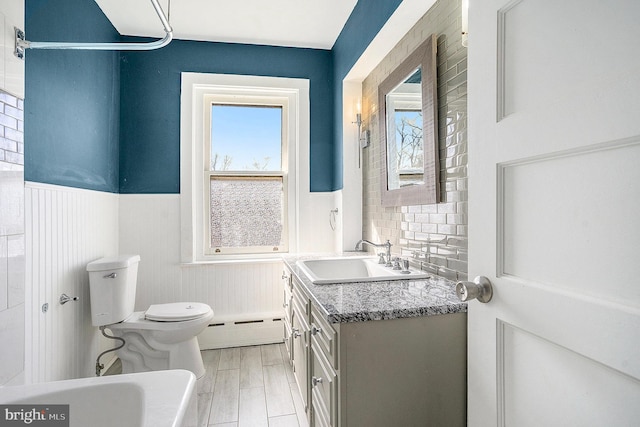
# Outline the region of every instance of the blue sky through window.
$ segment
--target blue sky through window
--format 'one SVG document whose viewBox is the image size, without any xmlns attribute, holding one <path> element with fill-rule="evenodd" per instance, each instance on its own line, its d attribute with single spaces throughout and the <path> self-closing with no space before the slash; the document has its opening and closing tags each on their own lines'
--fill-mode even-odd
<svg viewBox="0 0 640 427">
<path fill-rule="evenodd" d="M 408 170 L 417 168 L 419 169 L 423 168 L 423 153 L 422 128 L 423 124 L 421 111 L 417 110 L 411 110 L 395 109 L 396 133 L 396 138 L 398 170 Z"/>
<path fill-rule="evenodd" d="M 214 104 L 211 109 L 211 162 L 213 163 L 217 153 L 216 170 L 239 171 L 254 170 L 277 171 L 281 170 L 282 122 L 282 107 L 222 105 Z M 222 167 L 227 156 L 226 167 Z"/>
</svg>

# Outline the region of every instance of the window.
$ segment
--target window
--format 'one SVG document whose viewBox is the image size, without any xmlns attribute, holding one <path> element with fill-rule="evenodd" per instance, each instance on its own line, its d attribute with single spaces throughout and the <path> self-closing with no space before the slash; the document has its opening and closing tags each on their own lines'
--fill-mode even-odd
<svg viewBox="0 0 640 427">
<path fill-rule="evenodd" d="M 205 134 L 210 137 L 205 139 L 205 152 L 209 162 L 205 177 L 208 189 L 205 205 L 208 235 L 208 245 L 204 251 L 209 254 L 284 252 L 288 249 L 287 234 L 287 137 L 286 133 L 287 99 L 271 97 L 239 96 L 233 104 L 216 102 L 219 97 L 209 95 L 204 99 L 210 112 L 210 120 L 205 121 Z"/>
<path fill-rule="evenodd" d="M 389 190 L 410 186 L 424 184 L 424 154 L 422 105 L 420 83 L 409 83 L 405 82 L 394 89 L 392 93 L 387 94 L 386 99 L 387 104 L 386 112 L 388 119 L 393 125 L 388 127 L 387 141 L 389 149 L 387 153 L 388 186 Z"/>
<path fill-rule="evenodd" d="M 180 191 L 181 219 L 181 258 L 184 263 L 279 257 L 282 252 L 296 251 L 298 247 L 298 191 L 308 185 L 309 104 L 309 81 L 305 79 L 196 73 L 182 73 L 181 94 L 181 187 Z M 298 164 L 299 154 L 306 160 Z"/>
</svg>

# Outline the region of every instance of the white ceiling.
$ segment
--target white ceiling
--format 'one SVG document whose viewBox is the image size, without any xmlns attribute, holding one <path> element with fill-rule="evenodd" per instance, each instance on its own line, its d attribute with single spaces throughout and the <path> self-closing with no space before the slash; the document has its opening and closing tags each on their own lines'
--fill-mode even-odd
<svg viewBox="0 0 640 427">
<path fill-rule="evenodd" d="M 175 39 L 179 39 L 313 48 L 330 49 L 333 45 L 358 0 L 158 0 L 169 19 Z M 95 0 L 119 33 L 123 35 L 155 37 L 164 37 L 164 30 L 150 0 Z"/>
</svg>

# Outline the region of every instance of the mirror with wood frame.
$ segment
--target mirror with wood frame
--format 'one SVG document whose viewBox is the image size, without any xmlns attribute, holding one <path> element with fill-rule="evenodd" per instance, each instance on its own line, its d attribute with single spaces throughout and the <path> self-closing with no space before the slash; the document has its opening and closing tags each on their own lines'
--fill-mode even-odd
<svg viewBox="0 0 640 427">
<path fill-rule="evenodd" d="M 436 45 L 437 38 L 434 33 L 400 64 L 378 87 L 380 114 L 380 132 L 383 143 L 382 151 L 381 190 L 382 206 L 398 206 L 430 204 L 439 202 L 439 163 L 437 130 L 438 126 L 437 115 Z"/>
</svg>

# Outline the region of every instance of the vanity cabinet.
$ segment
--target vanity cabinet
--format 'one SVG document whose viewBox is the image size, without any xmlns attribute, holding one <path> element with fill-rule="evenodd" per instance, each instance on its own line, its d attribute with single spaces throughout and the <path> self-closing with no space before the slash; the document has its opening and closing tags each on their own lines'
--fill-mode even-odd
<svg viewBox="0 0 640 427">
<path fill-rule="evenodd" d="M 311 384 L 312 406 L 311 416 L 314 426 L 338 426 L 338 333 L 326 320 L 316 304 L 311 304 L 310 310 L 311 318 Z"/>
<path fill-rule="evenodd" d="M 309 318 L 310 302 L 299 286 L 295 286 L 293 277 L 289 272 L 285 272 L 282 279 L 285 279 L 283 308 L 285 308 L 284 327 L 284 339 L 296 382 L 298 386 L 307 416 L 309 416 L 309 406 L 310 396 L 309 381 L 310 333 Z"/>
<path fill-rule="evenodd" d="M 310 336 L 309 315 L 309 300 L 301 291 L 299 287 L 294 284 L 293 291 L 293 311 L 292 320 L 293 352 L 294 356 L 292 360 L 294 376 L 298 385 L 306 412 L 308 412 L 310 396 L 309 383 L 309 367 L 310 347 L 309 342 Z"/>
<path fill-rule="evenodd" d="M 432 425 L 466 426 L 466 312 L 377 320 L 330 323 L 325 312 L 311 295 L 311 291 L 293 274 L 289 273 L 293 299 L 292 330 L 301 334 L 293 340 L 292 362 L 296 379 L 302 393 L 311 427 L 368 427 L 400 425 L 404 427 Z"/>
<path fill-rule="evenodd" d="M 292 348 L 293 344 L 292 327 L 292 315 L 293 311 L 292 302 L 292 279 L 290 274 L 284 273 L 282 277 L 284 281 L 283 298 L 284 320 L 283 324 L 284 332 L 283 330 L 285 348 L 290 359 L 292 359 Z"/>
</svg>

